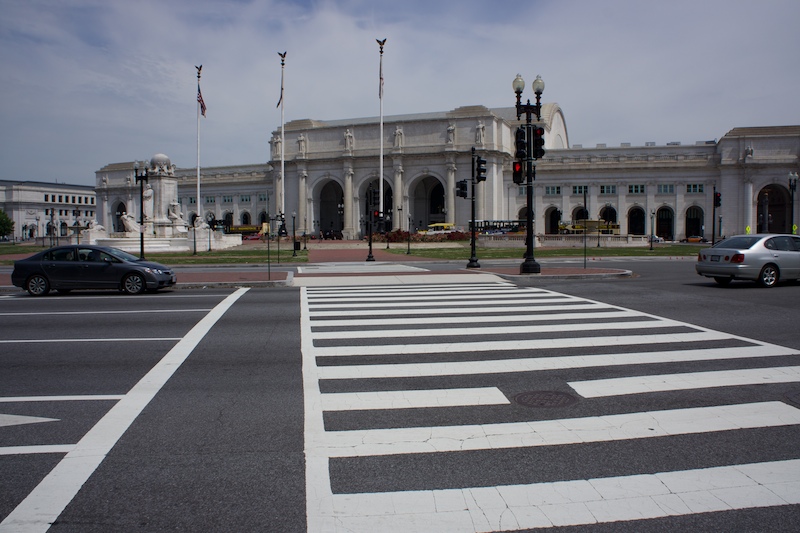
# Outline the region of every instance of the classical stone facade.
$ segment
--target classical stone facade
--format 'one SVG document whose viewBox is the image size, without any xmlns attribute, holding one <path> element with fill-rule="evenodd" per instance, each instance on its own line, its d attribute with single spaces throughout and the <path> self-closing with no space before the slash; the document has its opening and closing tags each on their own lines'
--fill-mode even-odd
<svg viewBox="0 0 800 533">
<path fill-rule="evenodd" d="M 717 236 L 760 231 L 790 232 L 792 207 L 787 175 L 799 171 L 800 126 L 734 128 L 719 139 L 686 144 L 675 143 L 584 147 L 570 144 L 563 112 L 557 104 L 543 104 L 542 117 L 546 133 L 546 156 L 537 162 L 534 195 L 535 232 L 540 235 L 557 234 L 563 225 L 584 218 L 614 222 L 622 235 L 656 235 L 672 241 L 695 235 L 711 237 L 713 226 Z M 342 231 L 346 238 L 358 238 L 364 234 L 364 219 L 368 217 L 367 189 L 378 186 L 380 142 L 378 117 L 330 121 L 296 120 L 286 123 L 282 141 L 279 127 L 271 135 L 268 163 L 202 168 L 198 204 L 196 168 L 176 168 L 177 200 L 187 222 L 197 217 L 227 225 L 257 225 L 280 214 L 282 205 L 289 232 L 316 234 L 330 230 Z M 513 108 L 490 109 L 472 105 L 446 112 L 384 117 L 383 212 L 391 229 L 418 229 L 436 222 L 449 222 L 466 229 L 470 222 L 470 202 L 455 196 L 455 182 L 471 177 L 472 149 L 487 160 L 488 179 L 476 189 L 476 219 L 486 221 L 512 221 L 525 219 L 526 189 L 512 182 L 514 132 L 520 123 Z M 115 228 L 122 210 L 139 217 L 138 187 L 133 182 L 133 162 L 109 165 L 97 172 L 98 217 L 108 227 Z M 714 210 L 714 191 L 721 193 L 721 206 Z M 795 195 L 795 221 L 800 213 Z M 284 155 L 281 166 L 281 141 Z"/>
<path fill-rule="evenodd" d="M 0 180 L 0 208 L 14 221 L 14 231 L 13 238 L 18 241 L 28 240 L 46 236 L 66 237 L 74 234 L 77 228 L 87 227 L 93 223 L 96 217 L 95 191 L 93 187 L 67 184 L 30 181 L 18 181 Z"/>
</svg>

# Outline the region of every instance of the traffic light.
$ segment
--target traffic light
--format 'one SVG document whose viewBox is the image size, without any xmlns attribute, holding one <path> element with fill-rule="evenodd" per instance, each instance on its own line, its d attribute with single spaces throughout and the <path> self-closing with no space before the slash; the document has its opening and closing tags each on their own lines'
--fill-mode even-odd
<svg viewBox="0 0 800 533">
<path fill-rule="evenodd" d="M 369 196 L 370 203 L 373 207 L 378 206 L 379 206 L 380 202 L 380 193 L 378 189 L 370 189 L 370 198 Z"/>
<path fill-rule="evenodd" d="M 516 146 L 515 158 L 519 160 L 523 160 L 527 159 L 527 143 L 526 132 L 524 127 L 518 127 L 515 133 L 515 148 Z"/>
<path fill-rule="evenodd" d="M 456 196 L 466 198 L 468 197 L 468 191 L 467 180 L 461 180 L 456 183 L 457 188 L 456 189 Z"/>
<path fill-rule="evenodd" d="M 532 152 L 532 157 L 535 159 L 540 159 L 545 155 L 544 145 L 545 141 L 544 136 L 544 128 L 538 125 L 533 127 Z"/>
<path fill-rule="evenodd" d="M 477 182 L 481 182 L 487 179 L 486 173 L 487 171 L 486 166 L 487 160 L 479 156 L 476 156 L 475 161 L 475 178 Z"/>
<path fill-rule="evenodd" d="M 373 213 L 373 221 L 378 222 L 380 219 L 380 211 L 378 210 L 373 210 L 372 215 Z"/>
<path fill-rule="evenodd" d="M 715 192 L 714 195 L 714 206 L 717 207 L 721 207 L 721 193 L 719 192 Z"/>
<path fill-rule="evenodd" d="M 520 185 L 525 182 L 525 177 L 523 169 L 524 165 L 522 161 L 516 160 L 512 164 L 512 168 L 513 172 L 512 174 L 514 183 Z"/>
</svg>

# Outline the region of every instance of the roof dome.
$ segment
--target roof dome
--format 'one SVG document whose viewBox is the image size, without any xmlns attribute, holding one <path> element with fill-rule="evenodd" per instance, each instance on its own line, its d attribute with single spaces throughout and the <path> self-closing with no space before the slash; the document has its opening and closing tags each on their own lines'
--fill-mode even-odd
<svg viewBox="0 0 800 533">
<path fill-rule="evenodd" d="M 157 168 L 162 167 L 167 168 L 171 166 L 171 162 L 169 157 L 162 153 L 157 153 L 151 158 L 150 163 L 151 168 Z"/>
</svg>

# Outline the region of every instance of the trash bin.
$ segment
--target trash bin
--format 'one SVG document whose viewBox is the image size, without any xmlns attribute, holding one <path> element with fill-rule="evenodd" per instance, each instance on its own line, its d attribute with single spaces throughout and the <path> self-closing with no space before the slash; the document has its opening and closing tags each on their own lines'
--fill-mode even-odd
<svg viewBox="0 0 800 533">
<path fill-rule="evenodd" d="M 295 251 L 299 251 L 301 248 L 301 243 L 298 241 L 294 241 L 294 249 Z"/>
</svg>

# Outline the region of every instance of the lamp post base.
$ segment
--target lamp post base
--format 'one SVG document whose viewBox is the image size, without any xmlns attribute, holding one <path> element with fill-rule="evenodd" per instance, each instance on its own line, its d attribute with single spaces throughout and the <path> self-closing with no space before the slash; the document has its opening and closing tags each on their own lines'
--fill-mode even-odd
<svg viewBox="0 0 800 533">
<path fill-rule="evenodd" d="M 520 274 L 541 274 L 541 265 L 534 260 L 526 258 L 526 260 L 521 264 L 520 269 Z"/>
<path fill-rule="evenodd" d="M 480 268 L 480 265 L 476 257 L 472 256 L 469 260 L 468 265 L 467 263 L 467 268 Z"/>
</svg>

